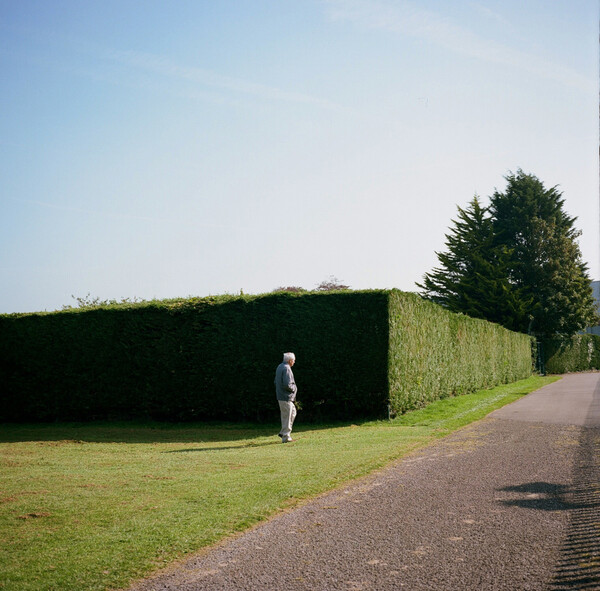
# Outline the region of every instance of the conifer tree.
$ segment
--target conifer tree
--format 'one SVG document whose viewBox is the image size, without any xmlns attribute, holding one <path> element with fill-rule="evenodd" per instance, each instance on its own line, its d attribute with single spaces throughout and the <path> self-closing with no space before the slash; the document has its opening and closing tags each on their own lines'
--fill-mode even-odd
<svg viewBox="0 0 600 591">
<path fill-rule="evenodd" d="M 575 227 L 576 218 L 569 216 L 563 209 L 564 199 L 556 187 L 546 189 L 541 181 L 533 175 L 518 170 L 516 174 L 510 174 L 506 177 L 507 187 L 503 193 L 496 191 L 490 199 L 490 210 L 493 222 L 496 247 L 510 248 L 512 252 L 509 268 L 509 280 L 532 302 L 529 307 L 529 321 L 527 325 L 521 324 L 519 330 L 543 337 L 570 336 L 597 321 L 590 280 L 577 240 L 581 233 Z"/>
<path fill-rule="evenodd" d="M 547 189 L 536 177 L 519 170 L 516 174 L 509 174 L 506 178 L 508 184 L 505 193 L 494 192 L 488 208 L 483 207 L 476 196 L 465 211 L 459 207 L 459 215 L 446 239 L 447 252 L 436 254 L 441 265 L 425 275 L 422 284 L 418 284 L 424 297 L 438 303 L 451 310 L 497 322 L 510 329 L 543 337 L 570 336 L 587 326 L 598 323 L 588 273 L 576 240 L 580 234 L 574 225 L 576 219 L 567 215 L 563 208 L 564 200 L 556 188 Z"/>
<path fill-rule="evenodd" d="M 422 290 L 425 297 L 453 311 L 496 322 L 513 329 L 522 321 L 527 312 L 527 307 L 521 295 L 508 279 L 508 271 L 507 267 L 510 251 L 502 246 L 496 247 L 492 221 L 487 213 L 487 208 L 482 207 L 479 199 L 476 195 L 466 210 L 458 207 L 458 219 L 453 221 L 454 226 L 446 237 L 447 252 L 436 254 L 441 266 L 426 274 L 422 284 L 417 284 Z"/>
</svg>

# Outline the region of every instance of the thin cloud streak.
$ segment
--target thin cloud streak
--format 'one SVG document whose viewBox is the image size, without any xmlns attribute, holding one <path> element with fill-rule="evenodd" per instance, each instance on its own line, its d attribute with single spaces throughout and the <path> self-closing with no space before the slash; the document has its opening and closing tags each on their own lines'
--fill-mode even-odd
<svg viewBox="0 0 600 591">
<path fill-rule="evenodd" d="M 52 31 L 12 26 L 0 22 L 0 30 L 15 33 L 50 49 L 54 47 L 63 47 L 73 54 L 86 55 L 93 60 L 121 66 L 140 73 L 150 74 L 192 83 L 200 87 L 188 89 L 174 90 L 171 84 L 161 86 L 147 81 L 135 82 L 131 80 L 125 81 L 119 72 L 93 63 L 80 64 L 66 63 L 64 59 L 50 58 L 51 52 L 38 53 L 34 52 L 18 58 L 29 62 L 49 66 L 62 71 L 113 85 L 146 88 L 150 91 L 164 91 L 170 94 L 187 98 L 225 104 L 238 104 L 242 97 L 252 97 L 256 99 L 295 104 L 303 104 L 341 113 L 352 113 L 351 109 L 328 100 L 310 95 L 288 91 L 272 86 L 222 75 L 208 69 L 178 63 L 165 56 L 145 52 L 112 48 L 79 38 L 56 33 Z M 14 52 L 11 48 L 0 46 L 0 54 L 10 59 L 16 59 Z"/>
<path fill-rule="evenodd" d="M 424 39 L 454 52 L 484 61 L 514 68 L 588 92 L 597 89 L 595 81 L 569 68 L 530 53 L 513 49 L 504 45 L 485 39 L 431 11 L 424 10 L 409 2 L 401 1 L 396 3 L 359 0 L 324 0 L 332 20 L 352 22 L 360 26 L 377 29 Z"/>
<path fill-rule="evenodd" d="M 278 88 L 221 75 L 211 71 L 191 66 L 181 65 L 163 56 L 135 51 L 107 50 L 102 53 L 104 58 L 128 67 L 164 76 L 188 81 L 218 90 L 253 96 L 265 100 L 306 104 L 332 110 L 347 110 L 343 107 L 324 99 L 304 94 L 286 91 Z"/>
<path fill-rule="evenodd" d="M 479 13 L 487 19 L 493 20 L 503 27 L 506 28 L 511 29 L 515 28 L 511 24 L 509 20 L 497 12 L 484 5 L 477 3 L 471 3 L 470 5 L 472 9 Z"/>
<path fill-rule="evenodd" d="M 61 205 L 36 200 L 9 198 L 13 202 L 56 210 L 98 217 L 126 220 L 134 220 L 146 222 L 174 223 L 180 225 L 184 224 L 191 225 L 195 227 L 202 227 L 218 229 L 233 229 L 238 230 L 249 229 L 233 225 L 210 223 L 202 222 L 192 218 L 174 218 L 150 216 L 143 216 L 123 213 L 105 212 L 96 211 L 83 208 Z"/>
</svg>

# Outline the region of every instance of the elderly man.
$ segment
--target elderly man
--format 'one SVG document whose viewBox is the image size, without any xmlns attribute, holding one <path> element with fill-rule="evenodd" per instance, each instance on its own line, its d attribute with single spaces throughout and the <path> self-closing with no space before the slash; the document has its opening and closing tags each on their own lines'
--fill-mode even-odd
<svg viewBox="0 0 600 591">
<path fill-rule="evenodd" d="M 284 353 L 283 362 L 276 368 L 275 381 L 276 396 L 279 404 L 281 416 L 281 430 L 279 434 L 283 444 L 292 441 L 291 434 L 293 423 L 297 413 L 294 402 L 296 398 L 297 388 L 295 382 L 293 373 L 291 369 L 295 362 L 295 354 L 291 353 Z"/>
</svg>

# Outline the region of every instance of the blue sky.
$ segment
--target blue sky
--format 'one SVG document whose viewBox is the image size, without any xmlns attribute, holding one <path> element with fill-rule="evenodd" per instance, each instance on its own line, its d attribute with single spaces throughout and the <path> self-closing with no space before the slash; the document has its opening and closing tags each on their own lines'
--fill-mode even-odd
<svg viewBox="0 0 600 591">
<path fill-rule="evenodd" d="M 410 291 L 434 265 L 457 206 L 465 206 L 476 193 L 484 199 L 505 187 L 504 175 L 519 168 L 564 191 L 567 212 L 578 217 L 580 245 L 592 278 L 600 278 L 598 185 L 598 0 L 458 0 L 451 2 L 437 0 L 137 0 L 0 0 L 0 313 L 55 310 L 87 294 L 103 299 L 184 297 L 226 293 L 260 293 L 291 284 L 310 289 L 333 274 L 355 289 L 395 287 Z"/>
</svg>

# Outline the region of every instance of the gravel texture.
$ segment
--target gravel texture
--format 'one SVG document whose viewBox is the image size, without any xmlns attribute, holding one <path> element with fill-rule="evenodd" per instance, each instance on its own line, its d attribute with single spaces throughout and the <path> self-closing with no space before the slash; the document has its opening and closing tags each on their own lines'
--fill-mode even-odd
<svg viewBox="0 0 600 591">
<path fill-rule="evenodd" d="M 600 423 L 597 419 L 600 396 L 600 373 L 567 377 L 539 391 L 537 409 L 544 409 L 549 396 L 559 399 L 577 390 L 585 393 L 588 410 L 580 413 L 582 420 L 542 420 L 527 396 L 528 410 L 515 419 L 516 403 L 421 450 L 368 477 L 320 497 L 292 511 L 284 513 L 238 537 L 132 586 L 129 591 L 272 590 L 284 591 L 325 590 L 376 590 L 447 591 L 600 589 Z"/>
</svg>

